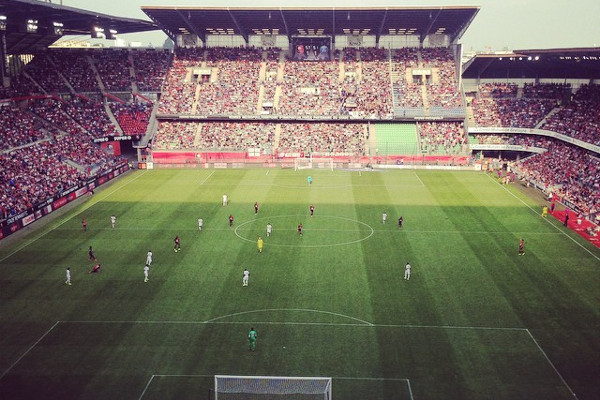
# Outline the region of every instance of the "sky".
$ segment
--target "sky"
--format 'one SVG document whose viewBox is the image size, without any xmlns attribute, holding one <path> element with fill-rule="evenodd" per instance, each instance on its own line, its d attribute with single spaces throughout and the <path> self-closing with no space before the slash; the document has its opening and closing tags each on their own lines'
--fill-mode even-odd
<svg viewBox="0 0 600 400">
<path fill-rule="evenodd" d="M 449 6 L 454 5 L 481 6 L 480 10 L 460 41 L 466 51 L 490 51 L 576 47 L 600 47 L 600 24 L 598 20 L 600 13 L 600 0 L 486 0 L 472 1 L 466 0 L 408 1 L 388 0 L 369 0 L 368 6 Z M 123 17 L 150 20 L 141 10 L 140 6 L 201 6 L 236 7 L 249 6 L 247 1 L 236 0 L 204 2 L 199 0 L 63 0 L 63 5 Z M 365 6 L 365 1 L 349 0 L 338 0 L 325 3 L 321 0 L 281 1 L 256 0 L 252 2 L 251 7 L 340 7 Z M 159 48 L 164 42 L 167 35 L 158 31 L 121 36 L 128 41 L 139 41 L 145 46 L 149 44 Z M 61 0 L 53 0 L 54 4 Z"/>
</svg>

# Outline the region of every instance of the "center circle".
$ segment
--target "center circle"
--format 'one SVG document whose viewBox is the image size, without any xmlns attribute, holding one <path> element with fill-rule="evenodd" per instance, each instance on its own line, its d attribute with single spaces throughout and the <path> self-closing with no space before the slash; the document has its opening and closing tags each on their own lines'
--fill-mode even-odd
<svg viewBox="0 0 600 400">
<path fill-rule="evenodd" d="M 262 236 L 266 246 L 287 247 L 303 247 L 308 248 L 340 246 L 358 243 L 371 237 L 374 233 L 374 229 L 366 223 L 350 218 L 335 216 L 326 216 L 316 215 L 312 217 L 305 214 L 278 215 L 253 219 L 243 222 L 236 227 L 234 232 L 237 237 L 248 242 L 256 243 L 258 236 Z M 269 221 L 273 225 L 273 231 L 270 237 L 266 237 L 266 226 Z M 297 231 L 298 223 L 303 223 L 303 234 L 301 238 Z"/>
</svg>

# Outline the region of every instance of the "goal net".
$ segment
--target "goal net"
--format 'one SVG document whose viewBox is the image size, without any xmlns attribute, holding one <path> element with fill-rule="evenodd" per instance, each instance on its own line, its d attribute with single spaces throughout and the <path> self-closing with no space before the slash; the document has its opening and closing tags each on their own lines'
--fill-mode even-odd
<svg viewBox="0 0 600 400">
<path fill-rule="evenodd" d="M 331 378 L 325 377 L 288 377 L 266 376 L 241 376 L 215 375 L 215 400 L 239 400 L 264 399 L 275 400 L 279 399 L 292 400 L 331 400 L 332 383 Z"/>
<path fill-rule="evenodd" d="M 333 171 L 334 165 L 333 158 L 296 158 L 294 164 L 295 170 L 308 169 L 329 169 Z"/>
</svg>

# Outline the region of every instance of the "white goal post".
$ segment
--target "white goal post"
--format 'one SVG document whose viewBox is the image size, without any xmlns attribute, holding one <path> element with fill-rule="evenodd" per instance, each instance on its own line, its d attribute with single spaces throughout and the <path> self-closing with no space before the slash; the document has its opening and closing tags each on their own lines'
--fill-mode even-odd
<svg viewBox="0 0 600 400">
<path fill-rule="evenodd" d="M 329 169 L 333 171 L 334 167 L 334 163 L 333 158 L 316 158 L 313 157 L 309 158 L 296 158 L 294 161 L 294 170 L 309 169 Z"/>
<path fill-rule="evenodd" d="M 331 377 L 293 377 L 271 376 L 244 376 L 222 375 L 215 375 L 215 400 L 250 399 L 263 399 L 267 398 L 272 400 L 276 399 L 289 400 L 331 400 L 332 388 L 332 381 Z"/>
</svg>

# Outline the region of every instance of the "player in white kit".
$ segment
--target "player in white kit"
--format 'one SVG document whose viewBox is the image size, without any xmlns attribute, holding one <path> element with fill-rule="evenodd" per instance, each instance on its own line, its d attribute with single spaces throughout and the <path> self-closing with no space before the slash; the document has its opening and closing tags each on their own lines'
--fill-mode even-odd
<svg viewBox="0 0 600 400">
<path fill-rule="evenodd" d="M 269 221 L 266 227 L 266 231 L 267 237 L 270 237 L 272 232 L 272 226 Z"/>
<path fill-rule="evenodd" d="M 248 270 L 246 269 L 244 269 L 243 274 L 242 285 L 244 286 L 248 286 L 249 282 L 249 276 L 250 274 Z"/>
</svg>

